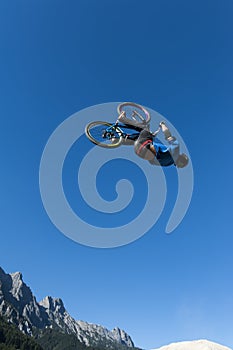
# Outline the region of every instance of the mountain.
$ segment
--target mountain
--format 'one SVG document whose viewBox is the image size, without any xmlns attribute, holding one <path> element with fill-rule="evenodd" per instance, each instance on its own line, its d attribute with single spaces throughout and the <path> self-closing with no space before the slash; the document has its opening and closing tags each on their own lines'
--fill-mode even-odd
<svg viewBox="0 0 233 350">
<path fill-rule="evenodd" d="M 152 350 L 231 350 L 230 348 L 221 345 L 210 341 L 204 340 L 197 340 L 195 341 L 186 341 L 175 343 L 155 349 Z"/>
<path fill-rule="evenodd" d="M 19 272 L 8 274 L 0 267 L 0 315 L 18 327 L 24 334 L 32 336 L 35 335 L 38 337 L 44 336 L 45 330 L 50 329 L 68 335 L 72 335 L 76 337 L 78 341 L 86 346 L 99 346 L 110 349 L 121 349 L 134 348 L 134 344 L 130 336 L 124 331 L 118 328 L 111 330 L 99 325 L 92 324 L 82 321 L 77 321 L 69 315 L 64 306 L 63 301 L 59 298 L 53 298 L 49 296 L 45 297 L 42 301 L 37 302 L 35 297 L 32 293 L 30 288 L 23 282 L 22 274 Z"/>
</svg>

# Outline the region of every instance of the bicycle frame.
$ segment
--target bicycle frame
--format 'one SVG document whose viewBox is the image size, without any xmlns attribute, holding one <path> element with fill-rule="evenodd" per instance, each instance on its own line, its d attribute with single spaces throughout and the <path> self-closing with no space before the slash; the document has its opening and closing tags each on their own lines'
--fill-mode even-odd
<svg viewBox="0 0 233 350">
<path fill-rule="evenodd" d="M 135 141 L 138 137 L 142 129 L 142 128 L 128 124 L 127 125 L 122 123 L 119 123 L 118 121 L 112 125 L 105 130 L 105 137 L 109 137 L 109 140 L 112 136 L 112 132 L 113 130 L 120 134 L 120 136 L 122 136 L 124 140 L 130 140 Z M 115 133 L 113 137 L 117 137 Z"/>
</svg>

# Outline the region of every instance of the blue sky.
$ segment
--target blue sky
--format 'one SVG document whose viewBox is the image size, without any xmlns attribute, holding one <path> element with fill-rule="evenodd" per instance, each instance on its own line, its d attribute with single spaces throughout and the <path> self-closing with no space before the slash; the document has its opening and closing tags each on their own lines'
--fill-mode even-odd
<svg viewBox="0 0 233 350">
<path fill-rule="evenodd" d="M 137 346 L 149 349 L 175 341 L 205 338 L 233 347 L 232 334 L 233 311 L 232 202 L 232 169 L 231 156 L 233 69 L 232 25 L 233 5 L 231 0 L 194 1 L 176 0 L 116 1 L 72 0 L 68 2 L 56 0 L 4 1 L 0 2 L 0 54 L 1 176 L 1 266 L 7 272 L 21 271 L 38 300 L 47 295 L 62 298 L 68 311 L 76 318 L 111 328 L 117 325 L 129 333 Z M 195 179 L 195 187 L 190 207 L 181 225 L 169 236 L 163 233 L 172 207 L 172 199 L 167 201 L 165 209 L 156 226 L 140 239 L 129 245 L 113 249 L 96 249 L 80 245 L 68 239 L 53 226 L 42 205 L 38 183 L 40 159 L 47 140 L 56 127 L 72 114 L 84 108 L 101 103 L 126 100 L 138 102 L 155 110 L 169 119 L 183 137 L 192 157 Z M 167 172 L 169 189 L 173 194 L 177 185 L 173 168 Z M 72 173 L 72 161 L 68 167 Z"/>
</svg>

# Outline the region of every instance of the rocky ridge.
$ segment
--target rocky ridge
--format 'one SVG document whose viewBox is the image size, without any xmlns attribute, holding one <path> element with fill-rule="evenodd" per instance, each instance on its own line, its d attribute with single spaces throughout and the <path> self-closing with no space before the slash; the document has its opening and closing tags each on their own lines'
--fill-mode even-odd
<svg viewBox="0 0 233 350">
<path fill-rule="evenodd" d="M 99 325 L 92 324 L 82 321 L 77 321 L 69 315 L 64 306 L 63 301 L 59 298 L 53 298 L 47 295 L 42 301 L 38 302 L 28 286 L 23 281 L 22 274 L 18 272 L 10 274 L 5 273 L 1 267 L 0 270 L 0 315 L 7 318 L 12 323 L 16 325 L 24 334 L 33 335 L 36 331 L 48 328 L 58 329 L 67 334 L 73 334 L 77 336 L 78 340 L 88 346 L 93 345 L 104 344 L 110 348 L 114 348 L 117 344 L 131 348 L 135 346 L 130 336 L 124 331 L 118 328 L 111 330 Z"/>
</svg>

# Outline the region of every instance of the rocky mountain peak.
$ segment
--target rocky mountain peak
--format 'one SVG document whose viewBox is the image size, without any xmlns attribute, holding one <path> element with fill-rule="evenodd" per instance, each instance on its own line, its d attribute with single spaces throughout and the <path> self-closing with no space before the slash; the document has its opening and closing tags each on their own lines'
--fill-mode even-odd
<svg viewBox="0 0 233 350">
<path fill-rule="evenodd" d="M 50 296 L 46 296 L 43 300 L 38 303 L 48 311 L 46 312 L 58 312 L 64 314 L 66 310 L 65 309 L 63 302 L 60 298 L 53 298 Z"/>
<path fill-rule="evenodd" d="M 21 299 L 25 299 L 25 303 L 27 303 L 29 298 L 31 301 L 32 295 L 30 288 L 26 286 L 23 282 L 22 278 L 22 274 L 20 272 L 16 272 L 11 274 L 10 273 L 11 281 L 12 283 L 10 292 L 15 299 L 19 301 Z"/>
<path fill-rule="evenodd" d="M 24 306 L 30 303 L 35 303 L 35 299 L 32 293 L 30 288 L 23 282 L 22 275 L 20 272 L 16 272 L 9 275 L 11 279 L 11 287 L 9 291 L 9 292 L 15 300 L 14 304 L 16 305 L 17 302 L 15 301 L 20 301 L 21 308 L 26 307 Z"/>
<path fill-rule="evenodd" d="M 13 280 L 17 281 L 21 281 L 23 284 L 22 277 L 22 273 L 20 272 L 13 272 L 15 273 L 11 273 L 10 276 L 11 276 Z"/>
<path fill-rule="evenodd" d="M 121 343 L 130 347 L 134 347 L 134 344 L 131 338 L 125 331 L 120 329 L 117 327 L 115 327 L 112 331 L 112 333 L 115 339 L 117 339 L 117 341 Z"/>
</svg>

